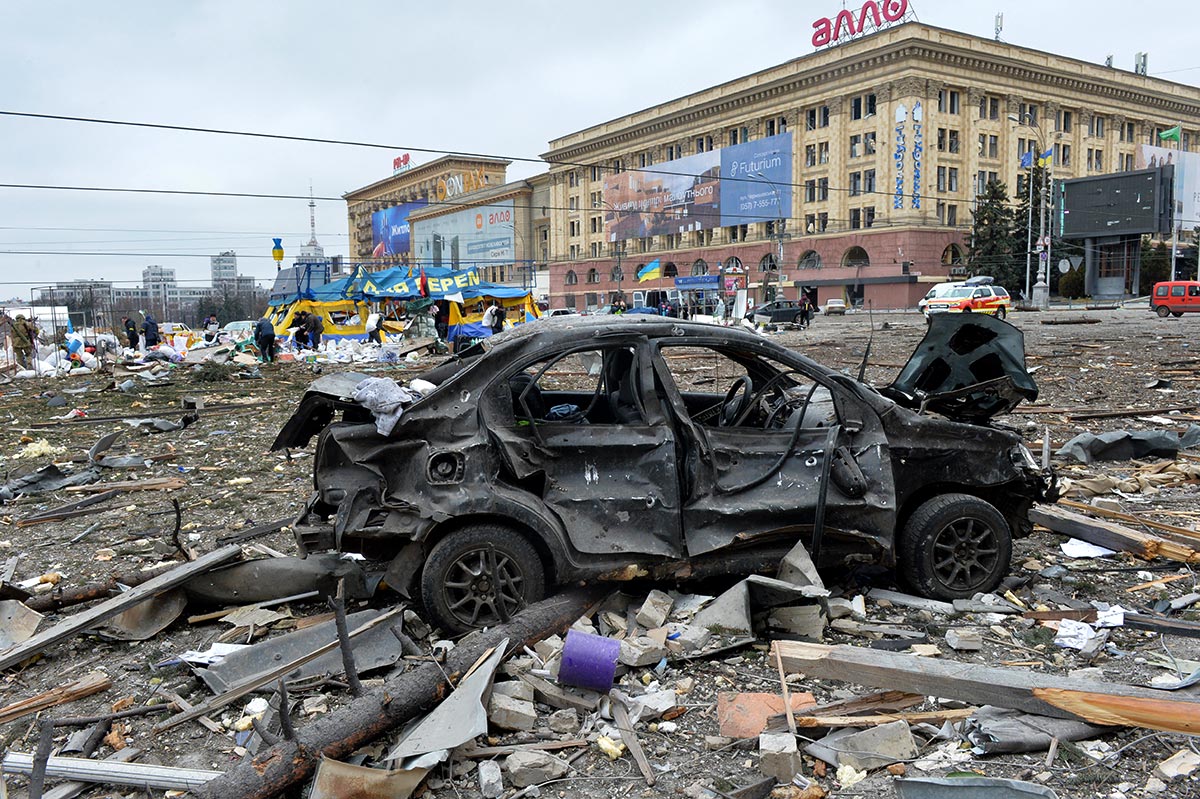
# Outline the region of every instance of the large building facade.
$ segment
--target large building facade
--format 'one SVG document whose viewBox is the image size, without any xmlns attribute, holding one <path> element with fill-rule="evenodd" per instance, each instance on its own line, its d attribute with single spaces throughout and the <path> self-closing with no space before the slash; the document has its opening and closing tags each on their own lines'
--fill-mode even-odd
<svg viewBox="0 0 1200 799">
<path fill-rule="evenodd" d="M 674 276 L 733 275 L 760 300 L 768 285 L 792 298 L 804 290 L 819 303 L 834 297 L 879 308 L 912 307 L 932 283 L 965 272 L 974 199 L 990 181 L 1003 181 L 1012 193 L 1025 191 L 1021 156 L 1053 149 L 1053 176 L 1063 178 L 1135 169 L 1138 144 L 1159 144 L 1159 133 L 1182 124 L 1181 150 L 1200 148 L 1200 89 L 913 22 L 898 26 L 552 140 L 544 158 L 550 163 L 548 231 L 551 304 L 580 308 L 605 304 L 617 293 L 674 286 Z M 638 284 L 636 271 L 658 259 L 664 277 Z M 366 228 L 352 224 L 352 239 Z"/>
</svg>

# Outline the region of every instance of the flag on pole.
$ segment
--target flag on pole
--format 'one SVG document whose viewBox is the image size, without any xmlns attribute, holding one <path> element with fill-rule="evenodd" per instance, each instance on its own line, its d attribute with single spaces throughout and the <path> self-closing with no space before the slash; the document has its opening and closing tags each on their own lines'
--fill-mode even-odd
<svg viewBox="0 0 1200 799">
<path fill-rule="evenodd" d="M 1170 141 L 1179 142 L 1181 139 L 1181 125 L 1178 125 L 1170 129 L 1164 131 L 1159 134 L 1160 141 Z"/>
<path fill-rule="evenodd" d="M 1033 164 L 1033 154 L 1032 150 L 1030 150 L 1021 155 L 1019 167 L 1026 169 L 1031 168 Z"/>
<path fill-rule="evenodd" d="M 652 261 L 640 269 L 637 273 L 637 278 L 639 283 L 654 279 L 661 278 L 662 274 L 660 260 L 656 258 Z"/>
<path fill-rule="evenodd" d="M 1052 146 L 1039 156 L 1038 161 L 1038 165 L 1041 167 L 1045 167 L 1051 164 L 1053 159 L 1054 150 Z"/>
</svg>

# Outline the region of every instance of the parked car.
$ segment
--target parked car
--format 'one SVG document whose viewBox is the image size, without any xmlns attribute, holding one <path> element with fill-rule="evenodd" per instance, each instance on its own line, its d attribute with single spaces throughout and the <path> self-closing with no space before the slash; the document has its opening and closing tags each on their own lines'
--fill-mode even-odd
<svg viewBox="0 0 1200 799">
<path fill-rule="evenodd" d="M 1159 317 L 1165 318 L 1169 315 L 1179 317 L 1186 312 L 1200 312 L 1200 281 L 1166 281 L 1155 284 L 1151 295 L 1150 302 L 1151 309 L 1155 311 Z"/>
<path fill-rule="evenodd" d="M 754 324 L 772 324 L 787 323 L 802 324 L 802 305 L 798 300 L 777 299 L 759 306 L 752 311 Z"/>
<path fill-rule="evenodd" d="M 927 318 L 934 314 L 943 313 L 975 313 L 992 315 L 1003 321 L 1011 309 L 1011 297 L 1004 287 L 992 285 L 968 285 L 964 284 L 950 289 L 942 295 L 929 299 L 926 304 L 924 312 Z"/>
<path fill-rule="evenodd" d="M 827 315 L 845 315 L 847 308 L 846 302 L 842 299 L 828 299 L 821 312 Z"/>
<path fill-rule="evenodd" d="M 234 341 L 239 341 L 253 336 L 254 328 L 256 324 L 256 320 L 240 320 L 228 322 L 220 329 L 218 338 L 227 337 Z"/>
<path fill-rule="evenodd" d="M 1024 365 L 1023 337 L 1017 329 L 991 317 L 940 314 L 895 382 L 880 391 L 746 330 L 651 316 L 566 319 L 552 325 L 525 325 L 484 340 L 421 377 L 436 387 L 405 408 L 390 436 L 379 435 L 372 412 L 349 399 L 364 375 L 346 371 L 313 382 L 272 446 L 300 448 L 319 433 L 314 459 L 314 491 L 293 527 L 302 553 L 337 551 L 360 554 L 394 589 L 420 598 L 431 617 L 448 632 L 493 624 L 544 595 L 549 586 L 582 579 L 618 579 L 632 571 L 664 580 L 752 572 L 803 542 L 821 569 L 870 560 L 898 568 L 904 585 L 926 596 L 949 600 L 995 589 L 1008 571 L 1013 537 L 1030 531 L 1030 505 L 1057 498 L 1052 472 L 1041 470 L 1017 433 L 989 422 L 1038 392 Z"/>
<path fill-rule="evenodd" d="M 575 316 L 579 313 L 573 308 L 567 308 L 557 308 L 544 312 L 542 317 L 547 318 L 565 316 Z"/>
<path fill-rule="evenodd" d="M 946 282 L 939 283 L 932 287 L 922 299 L 918 301 L 918 311 L 925 313 L 928 302 L 933 299 L 943 297 L 951 290 L 963 286 L 963 282 Z"/>
</svg>

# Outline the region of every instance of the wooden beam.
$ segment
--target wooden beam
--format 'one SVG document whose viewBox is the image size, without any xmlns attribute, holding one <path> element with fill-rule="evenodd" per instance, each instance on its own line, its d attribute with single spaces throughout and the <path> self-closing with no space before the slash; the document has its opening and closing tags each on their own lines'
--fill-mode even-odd
<svg viewBox="0 0 1200 799">
<path fill-rule="evenodd" d="M 1200 563 L 1200 551 L 1184 544 L 1152 536 L 1112 522 L 1092 518 L 1055 506 L 1042 506 L 1032 507 L 1029 512 L 1030 520 L 1053 531 L 1113 550 L 1127 552 L 1148 560 L 1160 557 L 1186 563 Z"/>
<path fill-rule="evenodd" d="M 856 716 L 805 715 L 796 717 L 796 726 L 802 728 L 871 727 L 889 723 L 898 720 L 903 720 L 911 724 L 926 723 L 940 725 L 947 721 L 957 721 L 973 715 L 978 709 L 974 707 L 920 712 L 905 712 Z"/>
<path fill-rule="evenodd" d="M 1164 536 L 1185 544 L 1192 543 L 1200 545 L 1200 531 L 1160 522 L 1140 516 L 1091 505 L 1064 498 L 1058 500 L 1057 504 L 1073 509 L 1114 520 L 1151 528 L 1172 535 Z"/>
<path fill-rule="evenodd" d="M 71 683 L 53 688 L 26 699 L 17 701 L 0 708 L 0 725 L 22 717 L 45 709 L 77 700 L 108 689 L 112 684 L 111 678 L 103 672 L 94 671 Z"/>
<path fill-rule="evenodd" d="M 111 490 L 133 491 L 150 490 L 175 490 L 187 487 L 187 482 L 181 478 L 175 477 L 153 478 L 149 479 L 85 485 L 68 486 L 65 490 L 69 493 L 88 493 L 107 492 Z"/>
<path fill-rule="evenodd" d="M 194 561 L 182 564 L 132 589 L 73 616 L 21 643 L 0 651 L 0 669 L 9 668 L 42 651 L 54 643 L 71 638 L 139 604 L 143 601 L 177 586 L 193 577 L 241 556 L 241 548 L 234 544 L 206 554 Z"/>
<path fill-rule="evenodd" d="M 1174 412 L 1185 412 L 1195 410 L 1197 406 L 1193 405 L 1181 405 L 1147 409 L 1131 408 L 1120 410 L 1098 411 L 1091 411 L 1072 413 L 1068 416 L 1068 421 L 1077 421 L 1149 416 L 1158 415 Z"/>
<path fill-rule="evenodd" d="M 1051 717 L 1080 720 L 1100 725 L 1125 725 L 1194 735 L 1200 733 L 1200 700 L 1139 687 L 1071 679 L 1015 668 L 1000 668 L 925 658 L 848 646 L 834 646 L 777 641 L 773 643 L 788 670 L 816 677 L 962 700 L 976 704 L 989 704 Z"/>
</svg>

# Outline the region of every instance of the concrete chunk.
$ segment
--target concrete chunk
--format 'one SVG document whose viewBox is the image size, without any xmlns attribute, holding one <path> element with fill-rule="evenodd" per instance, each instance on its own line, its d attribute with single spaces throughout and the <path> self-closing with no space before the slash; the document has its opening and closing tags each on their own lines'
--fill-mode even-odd
<svg viewBox="0 0 1200 799">
<path fill-rule="evenodd" d="M 538 784 L 562 777 L 568 772 L 569 765 L 561 759 L 543 752 L 531 751 L 518 751 L 509 756 L 505 762 L 510 782 L 516 787 L 520 788 Z"/>
<path fill-rule="evenodd" d="M 849 765 L 860 771 L 878 768 L 899 761 L 910 759 L 916 756 L 917 748 L 908 724 L 903 719 L 860 731 L 840 739 L 838 758 L 839 765 Z"/>
<path fill-rule="evenodd" d="M 779 608 L 772 611 L 768 618 L 768 624 L 773 629 L 789 633 L 813 642 L 819 642 L 823 640 L 823 631 L 826 625 L 826 617 L 820 605 L 802 606 Z"/>
<path fill-rule="evenodd" d="M 627 666 L 634 667 L 643 667 L 657 664 L 667 653 L 666 648 L 647 636 L 641 636 L 635 638 L 623 640 L 620 644 L 619 661 Z"/>
<path fill-rule="evenodd" d="M 478 775 L 481 794 L 487 799 L 498 799 L 504 792 L 503 778 L 499 762 L 491 760 L 481 760 L 478 767 Z"/>
<path fill-rule="evenodd" d="M 1169 758 L 1161 762 L 1154 770 L 1154 774 L 1167 782 L 1190 776 L 1200 765 L 1200 756 L 1189 749 L 1182 749 Z"/>
<path fill-rule="evenodd" d="M 798 586 L 813 586 L 824 590 L 825 586 L 805 546 L 801 543 L 797 543 L 781 562 L 777 576 L 779 580 Z"/>
<path fill-rule="evenodd" d="M 489 703 L 488 712 L 488 717 L 491 724 L 502 729 L 518 731 L 529 731 L 535 728 L 537 717 L 533 702 L 494 692 Z"/>
<path fill-rule="evenodd" d="M 638 624 L 648 629 L 660 628 L 664 625 L 673 607 L 674 601 L 672 597 L 665 593 L 656 589 L 651 591 L 642 605 L 635 617 Z"/>
<path fill-rule="evenodd" d="M 534 702 L 534 688 L 528 683 L 521 680 L 513 680 L 511 681 L 497 682 L 493 684 L 492 689 L 493 696 L 499 694 L 529 702 Z"/>
<path fill-rule="evenodd" d="M 549 729 L 554 732 L 562 734 L 568 734 L 578 732 L 580 728 L 580 724 L 577 712 L 573 709 L 563 709 L 555 712 L 549 716 L 548 721 Z"/>
<path fill-rule="evenodd" d="M 983 645 L 982 632 L 977 628 L 962 627 L 964 628 L 951 628 L 946 631 L 945 638 L 947 645 L 957 651 L 977 651 L 982 649 Z"/>
<path fill-rule="evenodd" d="M 800 773 L 801 757 L 797 747 L 796 738 L 790 733 L 764 733 L 759 736 L 760 770 L 764 775 L 774 777 L 779 783 L 790 783 Z"/>
</svg>

